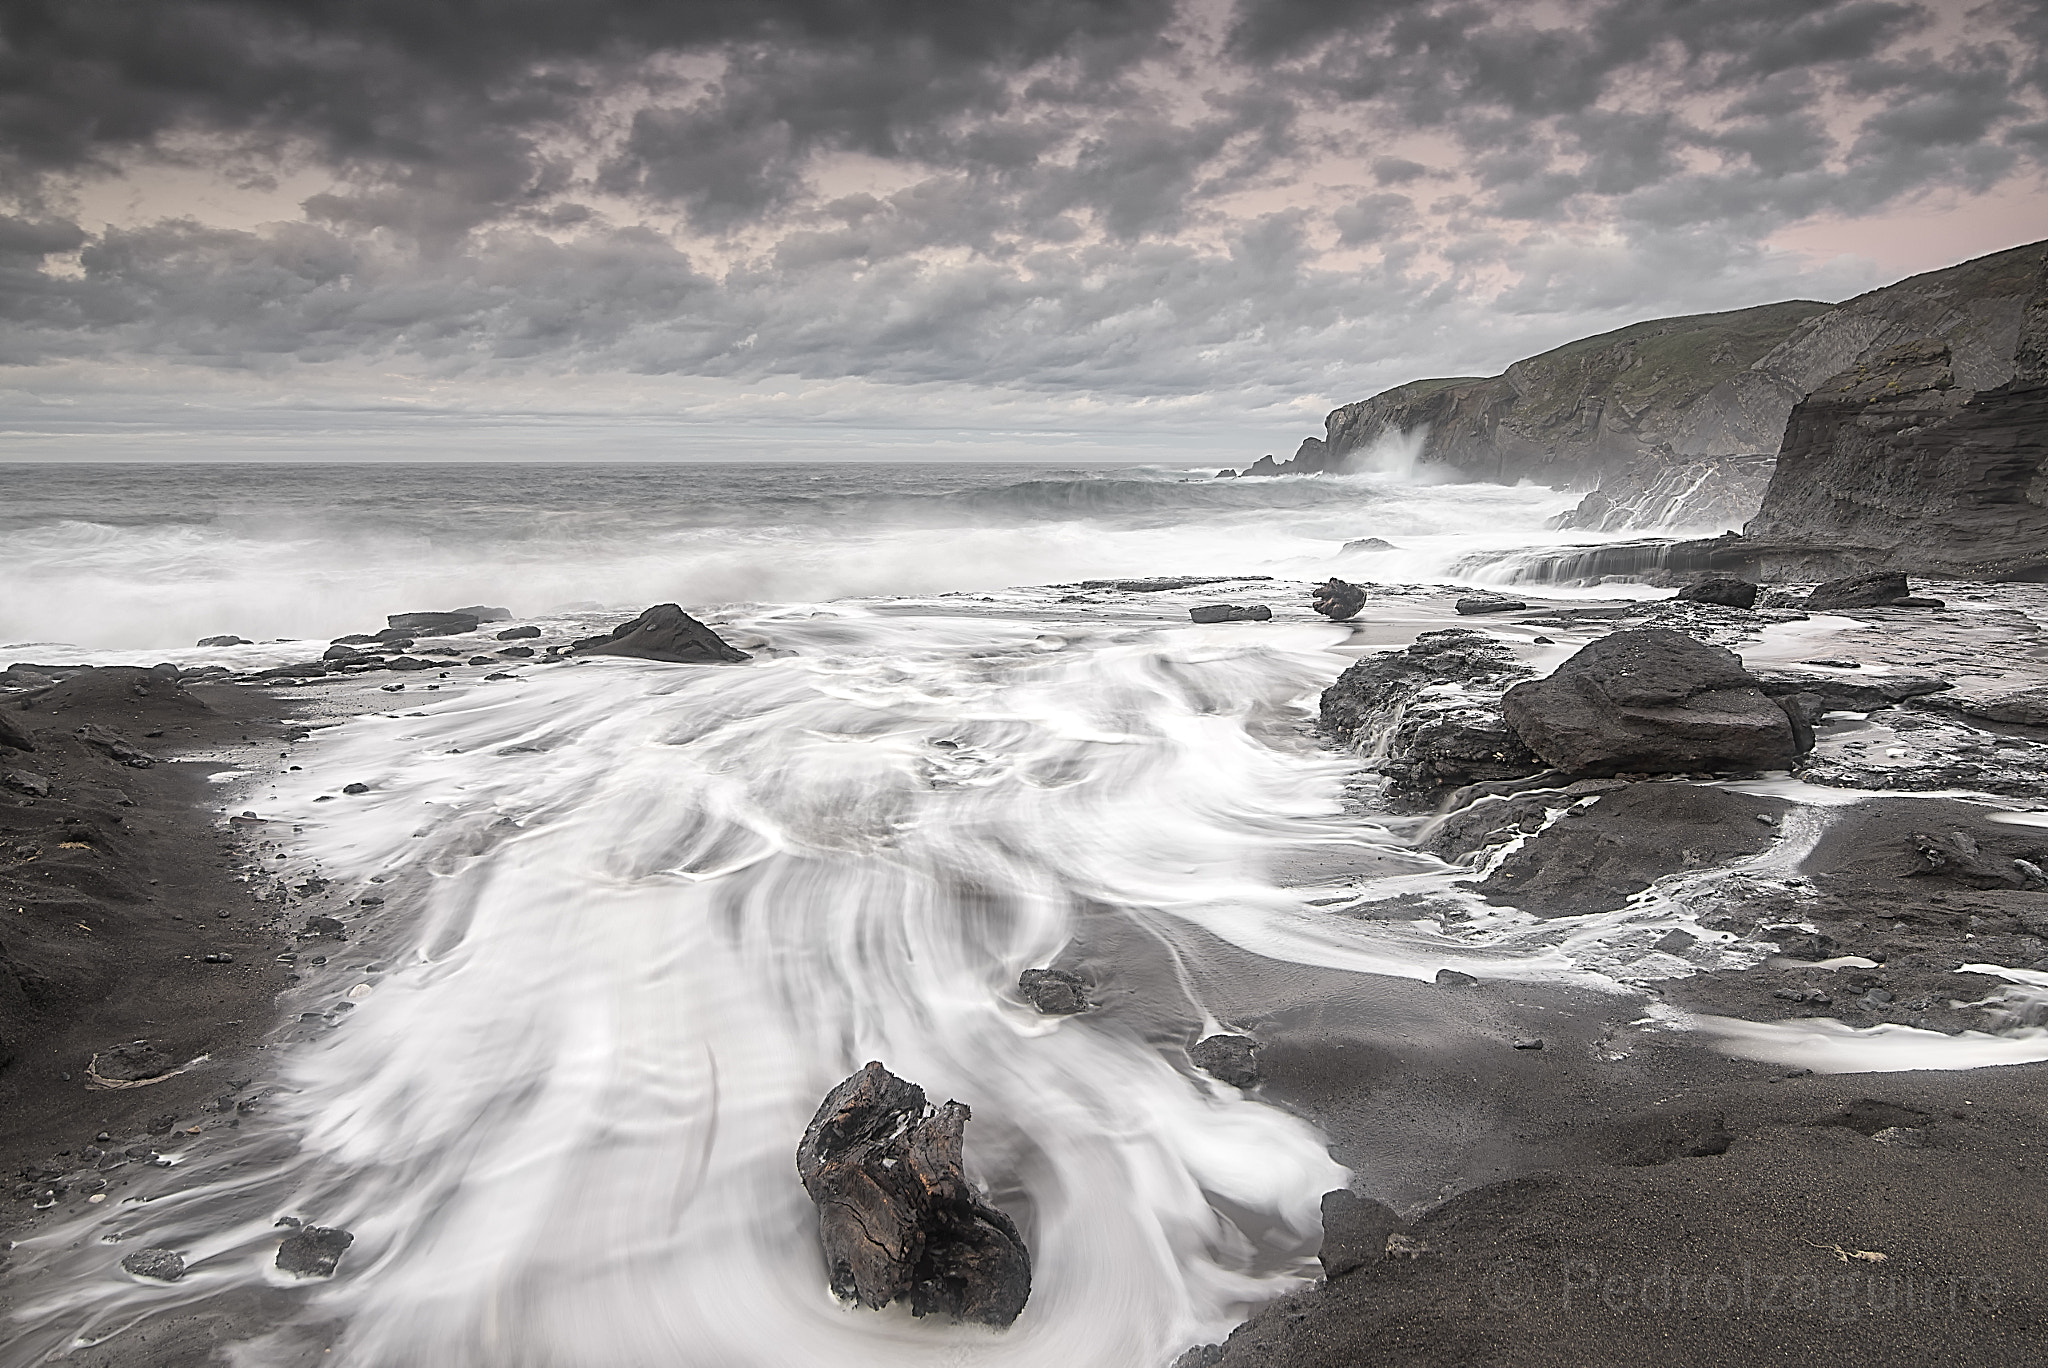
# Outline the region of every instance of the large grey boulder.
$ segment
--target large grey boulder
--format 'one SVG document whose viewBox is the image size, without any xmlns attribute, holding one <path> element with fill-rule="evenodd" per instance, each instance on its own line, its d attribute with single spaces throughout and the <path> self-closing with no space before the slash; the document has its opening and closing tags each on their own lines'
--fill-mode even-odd
<svg viewBox="0 0 2048 1368">
<path fill-rule="evenodd" d="M 1648 628 L 1616 632 L 1584 647 L 1548 677 L 1516 685 L 1502 697 L 1503 715 L 1527 748 L 1555 768 L 1575 775 L 1781 769 L 1789 767 L 1798 754 L 1793 725 L 1784 710 L 1766 696 L 1735 655 L 1670 629 Z"/>
<path fill-rule="evenodd" d="M 819 1211 L 820 1233 L 835 1295 L 877 1309 L 908 1296 L 913 1314 L 947 1313 L 957 1319 L 1005 1327 L 1022 1311 L 1030 1292 L 1029 1256 L 1014 1222 L 975 1193 L 963 1173 L 963 1135 L 970 1108 L 954 1100 L 933 1108 L 920 1088 L 873 1061 L 828 1093 L 803 1136 L 796 1155 L 798 1173 Z"/>
<path fill-rule="evenodd" d="M 726 642 L 709 627 L 685 613 L 678 604 L 656 604 L 609 633 L 576 641 L 570 650 L 577 655 L 611 655 L 675 663 L 735 663 L 749 660 L 751 656 Z"/>
</svg>

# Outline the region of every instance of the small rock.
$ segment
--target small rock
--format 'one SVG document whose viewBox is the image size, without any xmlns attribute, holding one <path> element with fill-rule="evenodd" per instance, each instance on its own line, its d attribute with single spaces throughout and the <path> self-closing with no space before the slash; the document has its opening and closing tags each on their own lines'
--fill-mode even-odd
<svg viewBox="0 0 2048 1368">
<path fill-rule="evenodd" d="M 504 648 L 497 653 L 500 657 L 517 658 L 532 658 L 535 654 L 533 648 L 521 646 Z"/>
<path fill-rule="evenodd" d="M 0 779 L 7 787 L 34 797 L 47 797 L 51 790 L 51 781 L 41 774 L 24 770 L 7 770 Z"/>
<path fill-rule="evenodd" d="M 370 785 L 360 782 L 353 782 L 343 786 L 342 793 L 352 795 L 370 792 Z"/>
<path fill-rule="evenodd" d="M 182 1256 L 169 1249 L 153 1247 L 131 1253 L 121 1260 L 121 1267 L 134 1276 L 162 1282 L 177 1282 L 185 1275 L 186 1267 Z"/>
<path fill-rule="evenodd" d="M 529 625 L 522 625 L 498 632 L 495 639 L 502 641 L 510 641 L 537 638 L 542 635 L 540 627 Z"/>
<path fill-rule="evenodd" d="M 1658 951 L 1671 954 L 1681 954 L 1696 944 L 1698 938 L 1681 929 L 1674 929 L 1668 932 L 1655 943 L 1653 948 Z"/>
<path fill-rule="evenodd" d="M 327 915 L 315 915 L 308 918 L 305 924 L 305 935 L 321 938 L 343 939 L 346 935 L 346 926 L 340 919 Z"/>
<path fill-rule="evenodd" d="M 486 666 L 498 663 L 495 657 L 487 655 L 479 655 L 468 658 L 466 663 L 472 666 Z"/>
<path fill-rule="evenodd" d="M 1042 1015 L 1070 1015 L 1087 1011 L 1090 1005 L 1086 981 L 1067 971 L 1049 968 L 1026 969 L 1020 976 L 1019 987 L 1022 994 Z"/>
<path fill-rule="evenodd" d="M 1469 974 L 1447 968 L 1440 968 L 1435 975 L 1434 982 L 1438 987 L 1453 987 L 1472 986 L 1478 984 L 1478 979 Z"/>
<path fill-rule="evenodd" d="M 329 1277 L 333 1275 L 342 1256 L 354 1241 L 352 1233 L 344 1229 L 313 1226 L 303 1226 L 284 1238 L 278 1249 L 275 1265 L 280 1270 L 298 1277 Z"/>
<path fill-rule="evenodd" d="M 219 635 L 198 639 L 196 646 L 204 648 L 225 647 L 254 644 L 247 639 L 232 635 Z"/>
<path fill-rule="evenodd" d="M 1335 621 L 1344 621 L 1355 617 L 1363 608 L 1367 598 L 1365 589 L 1333 577 L 1312 591 L 1311 606 L 1317 612 Z"/>
<path fill-rule="evenodd" d="M 1461 615 L 1480 615 L 1523 610 L 1528 606 L 1524 601 L 1501 595 L 1485 594 L 1460 597 L 1455 604 L 1456 612 Z"/>
<path fill-rule="evenodd" d="M 1512 1049 L 1519 1050 L 1540 1051 L 1545 1048 L 1542 1038 L 1530 1038 L 1517 1038 L 1512 1041 Z"/>
<path fill-rule="evenodd" d="M 1761 586 L 1739 578 L 1728 576 L 1710 576 L 1699 580 L 1678 592 L 1675 598 L 1680 601 L 1699 602 L 1744 609 L 1753 608 Z"/>
<path fill-rule="evenodd" d="M 233 954 L 224 952 L 205 954 L 202 958 L 204 963 L 219 964 L 230 964 L 235 963 Z"/>
<path fill-rule="evenodd" d="M 1226 604 L 1209 604 L 1189 609 L 1190 620 L 1197 624 L 1209 624 L 1242 621 L 1267 621 L 1272 617 L 1270 608 L 1263 604 L 1246 606 Z"/>
<path fill-rule="evenodd" d="M 1256 1086 L 1260 1076 L 1255 1055 L 1256 1043 L 1250 1036 L 1220 1034 L 1202 1039 L 1189 1049 L 1190 1060 L 1199 1068 L 1227 1084 L 1243 1090 Z"/>
</svg>

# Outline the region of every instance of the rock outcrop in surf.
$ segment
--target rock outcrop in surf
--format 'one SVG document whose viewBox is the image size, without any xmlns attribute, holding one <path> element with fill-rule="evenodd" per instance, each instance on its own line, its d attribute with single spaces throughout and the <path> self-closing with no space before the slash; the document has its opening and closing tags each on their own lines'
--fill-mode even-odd
<svg viewBox="0 0 2048 1368">
<path fill-rule="evenodd" d="M 750 654 L 728 644 L 709 627 L 685 613 L 678 604 L 670 603 L 654 605 L 609 633 L 577 640 L 570 649 L 573 655 L 611 655 L 675 663 L 738 663 L 751 659 Z"/>
<path fill-rule="evenodd" d="M 955 1100 L 933 1108 L 920 1088 L 891 1074 L 880 1062 L 870 1062 L 828 1093 L 802 1138 L 795 1157 L 799 1175 L 819 1211 L 820 1233 L 833 1293 L 877 1310 L 907 1296 L 915 1316 L 935 1314 L 1001 1327 L 1014 1322 L 1030 1295 L 1029 1255 L 1014 1222 L 976 1193 L 963 1173 L 963 1134 L 971 1110 Z"/>
</svg>

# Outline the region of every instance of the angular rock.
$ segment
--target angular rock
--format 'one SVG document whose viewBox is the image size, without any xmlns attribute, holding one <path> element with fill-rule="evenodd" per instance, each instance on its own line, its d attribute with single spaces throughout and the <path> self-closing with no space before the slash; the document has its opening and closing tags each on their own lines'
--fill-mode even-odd
<svg viewBox="0 0 2048 1368">
<path fill-rule="evenodd" d="M 1808 595 L 1804 606 L 1813 610 L 1829 610 L 1888 606 L 1911 595 L 1906 575 L 1896 571 L 1876 571 L 1846 576 L 1820 584 Z"/>
<path fill-rule="evenodd" d="M 343 1255 L 353 1242 L 353 1233 L 343 1229 L 314 1226 L 305 1226 L 291 1232 L 281 1242 L 275 1260 L 275 1266 L 281 1271 L 303 1278 L 325 1278 L 333 1275 Z"/>
<path fill-rule="evenodd" d="M 685 613 L 678 604 L 667 603 L 651 606 L 634 619 L 620 625 L 610 633 L 578 640 L 570 648 L 575 655 L 609 655 L 676 663 L 738 663 L 752 658 L 724 641 L 712 629 Z"/>
<path fill-rule="evenodd" d="M 1363 609 L 1367 597 L 1365 589 L 1333 577 L 1312 591 L 1311 606 L 1315 611 L 1335 621 L 1344 621 L 1353 618 Z"/>
<path fill-rule="evenodd" d="M 1475 976 L 1448 968 L 1440 968 L 1434 978 L 1435 985 L 1441 987 L 1459 987 L 1474 986 L 1479 982 Z"/>
<path fill-rule="evenodd" d="M 1681 601 L 1706 603 L 1742 609 L 1753 609 L 1760 590 L 1757 584 L 1733 576 L 1707 576 L 1678 591 L 1675 597 Z"/>
<path fill-rule="evenodd" d="M 1324 1194 L 1321 1204 L 1324 1236 L 1318 1256 L 1326 1279 L 1334 1280 L 1385 1257 L 1389 1238 L 1399 1227 L 1400 1219 L 1391 1209 L 1343 1189 Z"/>
<path fill-rule="evenodd" d="M 0 710 L 0 750 L 17 750 L 32 753 L 36 748 L 26 729 L 4 710 Z"/>
<path fill-rule="evenodd" d="M 971 1109 L 955 1100 L 933 1108 L 920 1088 L 894 1076 L 878 1062 L 871 1062 L 826 1095 L 795 1152 L 798 1174 L 819 1211 L 820 1235 L 834 1295 L 876 1309 L 908 1296 L 914 1316 L 938 1313 L 998 1327 L 1014 1322 L 1030 1293 L 1030 1258 L 1014 1222 L 975 1193 L 963 1172 L 964 1127 Z"/>
<path fill-rule="evenodd" d="M 195 643 L 199 647 L 229 647 L 250 644 L 254 644 L 247 639 L 232 635 L 219 635 L 200 639 Z"/>
<path fill-rule="evenodd" d="M 1371 757 L 1371 766 L 1388 777 L 1387 798 L 1407 807 L 1432 806 L 1446 793 L 1474 783 L 1523 777 L 1546 768 L 1503 720 L 1498 706 L 1502 689 L 1531 672 L 1516 660 L 1508 646 L 1480 631 L 1453 629 L 1423 634 L 1406 650 L 1369 655 L 1352 664 L 1320 697 L 1321 726 L 1332 736 Z"/>
<path fill-rule="evenodd" d="M 1502 595 L 1483 594 L 1460 597 L 1454 606 L 1459 615 L 1480 615 L 1523 610 L 1528 606 L 1524 601 Z"/>
<path fill-rule="evenodd" d="M 1189 1057 L 1196 1066 L 1224 1083 L 1242 1089 L 1248 1089 L 1257 1085 L 1260 1075 L 1256 1057 L 1256 1042 L 1249 1036 L 1220 1034 L 1202 1039 L 1189 1048 Z"/>
<path fill-rule="evenodd" d="M 1787 670 L 1762 670 L 1753 675 L 1762 691 L 1772 698 L 1811 697 L 1821 706 L 1821 712 L 1869 712 L 1954 688 L 1951 682 L 1923 675 L 1864 675 L 1853 678 Z"/>
<path fill-rule="evenodd" d="M 48 796 L 52 786 L 49 777 L 31 771 L 15 769 L 0 773 L 0 780 L 6 787 L 38 798 Z"/>
<path fill-rule="evenodd" d="M 1919 862 L 1915 874 L 1944 876 L 1974 888 L 1984 889 L 2024 887 L 2029 881 L 2024 872 L 2011 862 L 1985 856 L 1976 838 L 1968 832 L 1955 831 L 1943 836 L 1916 832 L 1909 839 Z"/>
<path fill-rule="evenodd" d="M 1090 1005 L 1087 982 L 1071 972 L 1050 968 L 1034 968 L 1023 971 L 1019 980 L 1020 993 L 1043 1015 L 1070 1015 L 1087 1011 Z"/>
<path fill-rule="evenodd" d="M 1797 758 L 1796 736 L 1788 715 L 1764 695 L 1734 654 L 1666 628 L 1622 630 L 1588 644 L 1546 678 L 1516 685 L 1502 697 L 1503 714 L 1527 747 L 1555 768 L 1577 775 L 1785 769 Z"/>
<path fill-rule="evenodd" d="M 184 1258 L 175 1251 L 159 1247 L 152 1247 L 131 1253 L 122 1259 L 121 1267 L 134 1276 L 162 1282 L 177 1282 L 184 1276 L 186 1269 Z"/>
<path fill-rule="evenodd" d="M 1194 607 L 1189 610 L 1191 621 L 1198 624 L 1206 624 L 1243 621 L 1266 621 L 1271 619 L 1271 609 L 1265 605 L 1248 605 L 1212 604 Z"/>
</svg>

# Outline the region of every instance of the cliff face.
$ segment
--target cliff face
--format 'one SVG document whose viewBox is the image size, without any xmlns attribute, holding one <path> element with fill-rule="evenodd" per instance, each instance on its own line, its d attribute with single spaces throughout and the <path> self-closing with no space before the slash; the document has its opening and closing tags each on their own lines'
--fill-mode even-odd
<svg viewBox="0 0 2048 1368">
<path fill-rule="evenodd" d="M 1720 384 L 1753 365 L 1806 321 L 1828 310 L 1826 304 L 1798 300 L 1727 313 L 1651 321 L 1573 343 L 1516 363 L 1498 377 L 1416 381 L 1329 414 L 1319 468 L 1337 469 L 1385 435 L 1426 429 L 1420 459 L 1453 466 L 1470 478 L 1503 482 L 1531 479 L 1554 485 L 1596 486 L 1603 472 L 1670 448 L 1679 437 L 1699 425 L 1694 412 Z M 1769 450 L 1774 434 L 1739 439 L 1722 454 Z"/>
<path fill-rule="evenodd" d="M 1471 479 L 1507 482 L 1529 479 L 1561 487 L 1597 488 L 1611 473 L 1666 463 L 1777 452 L 1794 406 L 1832 378 L 1924 337 L 1938 338 L 1948 349 L 1952 383 L 1966 393 L 1991 390 L 2013 379 L 2023 323 L 2048 244 L 2035 243 L 1906 280 L 1834 306 L 1805 301 L 1638 324 L 1519 361 L 1498 377 L 1415 381 L 1329 413 L 1323 439 L 1308 439 L 1290 462 L 1262 461 L 1247 474 L 1307 473 L 1355 468 L 1382 436 L 1421 434 L 1421 461 L 1454 467 Z"/>
<path fill-rule="evenodd" d="M 1745 539 L 1789 548 L 1763 560 L 1788 562 L 1830 552 L 1857 569 L 1900 569 L 1923 575 L 2048 580 L 2048 261 L 2037 264 L 2031 300 L 2016 312 L 2002 364 L 1977 362 L 1939 336 L 1916 339 L 1832 376 L 1792 411 L 1777 466 L 1758 515 L 1745 527 Z M 1997 382 L 1972 389 L 1971 375 Z"/>
</svg>

